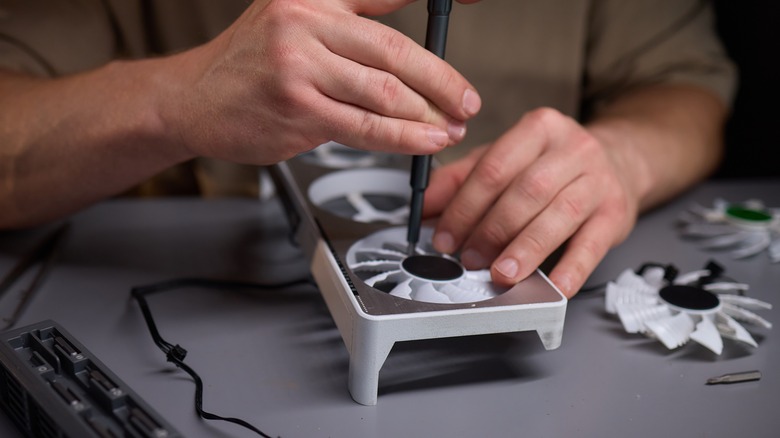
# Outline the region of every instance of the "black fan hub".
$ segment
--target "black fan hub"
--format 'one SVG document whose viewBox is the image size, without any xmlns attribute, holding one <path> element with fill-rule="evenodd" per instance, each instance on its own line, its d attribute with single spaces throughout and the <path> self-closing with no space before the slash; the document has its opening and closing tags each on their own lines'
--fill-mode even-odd
<svg viewBox="0 0 780 438">
<path fill-rule="evenodd" d="M 720 300 L 716 294 L 695 286 L 685 285 L 669 285 L 661 289 L 659 293 L 661 299 L 670 305 L 681 309 L 704 312 L 717 308 L 720 304 Z"/>
<path fill-rule="evenodd" d="M 459 279 L 464 273 L 464 269 L 457 261 L 437 255 L 413 255 L 406 258 L 402 261 L 402 268 L 411 275 L 420 278 L 431 281 L 450 281 Z"/>
</svg>

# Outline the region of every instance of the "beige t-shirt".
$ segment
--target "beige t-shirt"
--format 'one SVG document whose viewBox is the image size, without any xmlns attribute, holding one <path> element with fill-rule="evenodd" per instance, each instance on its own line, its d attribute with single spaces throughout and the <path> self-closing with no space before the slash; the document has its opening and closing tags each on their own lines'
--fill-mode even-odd
<svg viewBox="0 0 780 438">
<path fill-rule="evenodd" d="M 716 37 L 712 13 L 705 0 L 486 0 L 474 5 L 454 4 L 450 20 L 446 59 L 474 84 L 483 98 L 483 111 L 468 126 L 468 134 L 463 143 L 438 157 L 445 162 L 461 155 L 471 147 L 493 140 L 515 123 L 526 111 L 547 105 L 582 120 L 590 110 L 631 88 L 654 83 L 689 83 L 708 89 L 729 105 L 734 92 L 735 70 Z M 94 68 L 116 58 L 140 58 L 180 51 L 209 40 L 230 24 L 246 8 L 247 0 L 74 0 L 67 2 L 40 0 L 0 0 L 0 66 L 43 76 L 59 76 Z M 141 193 L 154 194 L 199 192 L 209 195 L 255 193 L 256 177 L 251 167 L 201 159 L 170 170 L 138 189 Z M 398 29 L 423 44 L 427 17 L 426 2 L 421 0 L 404 9 L 379 20 Z"/>
</svg>

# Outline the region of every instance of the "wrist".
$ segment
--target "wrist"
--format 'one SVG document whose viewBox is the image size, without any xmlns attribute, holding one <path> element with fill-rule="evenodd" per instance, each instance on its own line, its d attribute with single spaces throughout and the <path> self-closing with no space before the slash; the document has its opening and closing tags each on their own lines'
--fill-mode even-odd
<svg viewBox="0 0 780 438">
<path fill-rule="evenodd" d="M 654 183 L 654 179 L 648 159 L 644 156 L 644 152 L 636 141 L 633 128 L 629 120 L 611 119 L 609 120 L 597 121 L 586 125 L 586 129 L 603 147 L 611 161 L 617 174 L 622 181 L 627 191 L 636 202 L 638 209 L 643 210 L 653 202 L 649 199 Z"/>
<path fill-rule="evenodd" d="M 164 68 L 156 58 L 151 60 L 113 61 L 93 73 L 95 86 L 103 87 L 106 91 L 92 95 L 101 101 L 93 101 L 94 120 L 102 120 L 106 129 L 97 133 L 103 143 L 118 148 L 116 152 L 121 156 L 136 156 L 133 160 L 143 164 L 151 173 L 192 158 L 192 154 L 181 145 L 174 133 L 175 131 L 163 117 L 164 102 L 169 98 L 165 85 Z"/>
</svg>

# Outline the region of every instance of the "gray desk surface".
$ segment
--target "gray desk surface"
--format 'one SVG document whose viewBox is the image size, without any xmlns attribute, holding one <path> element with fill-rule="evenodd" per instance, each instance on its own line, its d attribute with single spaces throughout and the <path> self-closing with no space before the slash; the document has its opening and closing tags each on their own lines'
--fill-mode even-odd
<svg viewBox="0 0 780 438">
<path fill-rule="evenodd" d="M 186 361 L 205 378 L 205 409 L 246 419 L 272 435 L 285 437 L 429 437 L 688 436 L 692 437 L 777 436 L 780 430 L 780 377 L 780 332 L 750 328 L 760 345 L 758 350 L 728 342 L 720 358 L 694 344 L 672 351 L 642 336 L 624 334 L 618 321 L 603 312 L 603 294 L 582 294 L 570 302 L 561 348 L 546 352 L 534 333 L 525 333 L 416 342 L 396 346 L 381 372 L 379 404 L 370 408 L 353 403 L 347 391 L 348 354 L 316 289 L 306 286 L 291 290 L 239 294 L 190 289 L 156 295 L 149 300 L 164 338 L 190 350 Z M 169 363 L 152 343 L 136 303 L 128 299 L 131 287 L 183 276 L 197 276 L 260 281 L 283 281 L 307 275 L 306 265 L 298 251 L 286 242 L 286 224 L 276 201 L 222 200 L 108 201 L 76 215 L 62 256 L 17 326 L 52 318 L 66 328 L 187 437 L 247 437 L 255 435 L 232 424 L 198 420 L 193 409 L 193 382 Z M 698 187 L 676 201 L 643 217 L 628 241 L 613 250 L 593 274 L 589 284 L 599 284 L 647 261 L 674 263 L 684 271 L 700 268 L 711 257 L 725 266 L 729 275 L 752 285 L 749 295 L 775 303 L 775 309 L 760 314 L 778 324 L 780 264 L 772 265 L 764 254 L 746 261 L 735 261 L 720 253 L 705 253 L 678 238 L 672 225 L 678 213 L 693 201 L 709 204 L 718 195 L 735 201 L 760 197 L 771 206 L 780 206 L 780 181 L 766 182 L 710 182 Z M 4 273 L 45 230 L 0 233 L 0 273 Z M 763 380 L 727 386 L 705 386 L 705 379 L 724 373 L 756 369 L 763 371 Z M 0 436 L 14 436 L 15 430 L 6 416 L 0 414 Z M 13 303 L 3 302 L 0 311 Z"/>
</svg>

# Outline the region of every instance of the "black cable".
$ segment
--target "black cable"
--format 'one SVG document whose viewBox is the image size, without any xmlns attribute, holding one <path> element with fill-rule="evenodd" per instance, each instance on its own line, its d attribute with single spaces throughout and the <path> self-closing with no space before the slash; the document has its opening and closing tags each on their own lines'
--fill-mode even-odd
<svg viewBox="0 0 780 438">
<path fill-rule="evenodd" d="M 167 361 L 171 362 L 191 376 L 196 386 L 195 397 L 195 409 L 200 417 L 209 420 L 221 420 L 242 426 L 265 438 L 271 437 L 246 421 L 238 418 L 222 416 L 203 410 L 203 382 L 199 375 L 189 366 L 183 362 L 188 352 L 178 344 L 174 345 L 162 338 L 158 330 L 145 296 L 157 293 L 187 287 L 198 287 L 212 289 L 228 289 L 232 290 L 249 289 L 282 289 L 305 284 L 314 284 L 310 278 L 274 284 L 265 284 L 217 280 L 197 278 L 182 278 L 170 280 L 149 285 L 133 287 L 131 291 L 132 296 L 138 303 L 154 343 L 165 353 Z"/>
</svg>

